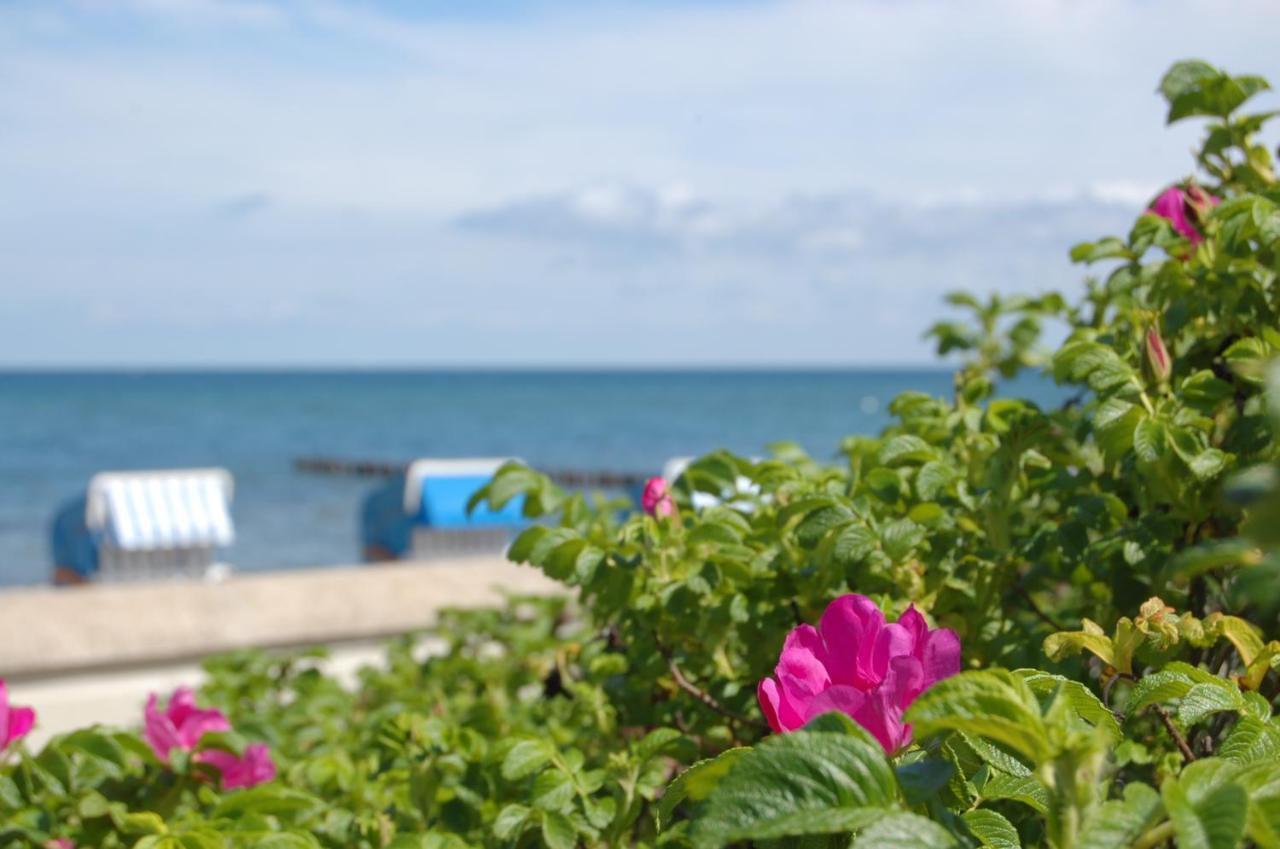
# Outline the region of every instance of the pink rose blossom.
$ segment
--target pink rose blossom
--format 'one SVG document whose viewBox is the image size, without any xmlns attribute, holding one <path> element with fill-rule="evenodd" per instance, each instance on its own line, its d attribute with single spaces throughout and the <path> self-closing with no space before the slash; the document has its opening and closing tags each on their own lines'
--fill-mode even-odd
<svg viewBox="0 0 1280 849">
<path fill-rule="evenodd" d="M 1193 220 L 1193 216 L 1197 218 L 1219 203 L 1219 199 L 1205 192 L 1197 186 L 1192 185 L 1185 189 L 1179 186 L 1171 186 L 1159 195 L 1148 211 L 1168 220 L 1174 229 L 1195 245 L 1204 239 Z"/>
<path fill-rule="evenodd" d="M 75 843 L 71 839 L 64 837 L 58 837 L 48 841 L 46 845 L 49 849 L 76 849 Z"/>
<path fill-rule="evenodd" d="M 930 629 L 921 614 L 911 605 L 896 623 L 886 624 L 884 615 L 868 597 L 850 593 L 832 601 L 823 614 L 818 628 L 805 624 L 789 632 L 773 677 L 764 679 L 758 686 L 758 699 L 771 728 L 776 732 L 794 731 L 824 712 L 837 711 L 847 714 L 871 733 L 890 754 L 911 742 L 911 728 L 902 721 L 903 714 L 917 696 L 935 682 L 960 672 L 960 639 L 949 629 Z"/>
<path fill-rule="evenodd" d="M 230 725 L 225 716 L 217 709 L 197 709 L 193 691 L 187 687 L 179 687 L 172 695 L 164 712 L 158 710 L 156 693 L 151 693 L 146 704 L 144 736 L 159 760 L 168 763 L 173 748 L 191 752 L 205 733 L 230 730 Z"/>
<path fill-rule="evenodd" d="M 4 749 L 14 742 L 28 734 L 34 725 L 36 717 L 35 711 L 30 707 L 23 707 L 11 706 L 8 697 L 6 680 L 0 677 L 0 750 Z"/>
<path fill-rule="evenodd" d="M 668 482 L 660 476 L 656 476 L 649 479 L 645 484 L 641 501 L 643 510 L 648 514 L 659 517 L 671 516 L 675 511 L 675 506 Z"/>
<path fill-rule="evenodd" d="M 267 746 L 261 743 L 253 743 L 246 747 L 243 756 L 238 757 L 232 753 L 220 750 L 205 750 L 196 756 L 198 761 L 212 765 L 221 772 L 223 789 L 247 788 L 275 779 L 276 769 Z"/>
</svg>

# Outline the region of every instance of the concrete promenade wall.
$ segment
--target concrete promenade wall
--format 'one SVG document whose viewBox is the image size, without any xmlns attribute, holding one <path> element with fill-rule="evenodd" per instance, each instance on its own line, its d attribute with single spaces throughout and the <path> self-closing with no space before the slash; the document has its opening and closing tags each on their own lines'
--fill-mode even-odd
<svg viewBox="0 0 1280 849">
<path fill-rule="evenodd" d="M 558 586 L 532 568 L 516 566 L 493 556 L 418 564 L 409 563 L 239 574 L 221 583 L 160 583 L 97 585 L 69 588 L 37 587 L 0 589 L 0 675 L 13 682 L 34 678 L 191 661 L 212 653 L 242 647 L 277 647 L 366 641 L 428 626 L 441 608 L 485 606 L 501 602 L 502 593 L 548 593 Z"/>
</svg>

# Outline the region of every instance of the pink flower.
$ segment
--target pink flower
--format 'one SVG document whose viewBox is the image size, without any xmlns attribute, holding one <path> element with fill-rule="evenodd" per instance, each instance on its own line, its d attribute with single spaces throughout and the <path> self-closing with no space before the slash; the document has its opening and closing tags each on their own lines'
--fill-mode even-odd
<svg viewBox="0 0 1280 849">
<path fill-rule="evenodd" d="M 1192 219 L 1202 217 L 1211 207 L 1220 203 L 1218 199 L 1193 184 L 1185 189 L 1179 186 L 1171 186 L 1159 195 L 1148 211 L 1168 220 L 1175 230 L 1195 245 L 1204 239 Z"/>
<path fill-rule="evenodd" d="M 22 707 L 10 706 L 5 679 L 0 678 L 0 750 L 6 749 L 11 744 L 29 733 L 34 725 L 36 717 L 35 711 L 29 707 Z"/>
<path fill-rule="evenodd" d="M 145 710 L 144 737 L 158 758 L 168 764 L 171 750 L 177 748 L 186 751 L 192 750 L 206 732 L 230 731 L 230 725 L 225 716 L 217 709 L 197 709 L 193 691 L 187 687 L 180 687 L 174 691 L 164 712 L 160 712 L 157 707 L 157 696 L 154 692 L 149 696 Z"/>
<path fill-rule="evenodd" d="M 675 507 L 668 482 L 660 476 L 650 478 L 645 484 L 641 500 L 643 511 L 652 516 L 664 517 L 672 515 L 675 511 Z"/>
<path fill-rule="evenodd" d="M 245 788 L 273 780 L 276 774 L 276 769 L 267 746 L 261 743 L 253 743 L 246 747 L 243 756 L 238 757 L 232 753 L 220 750 L 206 750 L 196 755 L 197 760 L 211 765 L 218 769 L 222 776 L 222 785 L 224 789 Z"/>
<path fill-rule="evenodd" d="M 58 837 L 48 841 L 46 845 L 49 849 L 76 849 L 75 843 L 71 839 L 64 837 Z"/>
<path fill-rule="evenodd" d="M 771 728 L 776 732 L 794 731 L 824 712 L 843 711 L 871 733 L 890 754 L 911 742 L 911 728 L 902 721 L 903 714 L 917 696 L 931 685 L 960 671 L 960 639 L 949 629 L 929 629 L 922 615 L 911 605 L 895 624 L 886 624 L 882 611 L 866 596 L 851 594 L 837 598 L 826 608 L 818 628 L 805 624 L 792 630 L 786 640 L 773 678 L 765 678 L 758 686 L 758 699 Z"/>
</svg>

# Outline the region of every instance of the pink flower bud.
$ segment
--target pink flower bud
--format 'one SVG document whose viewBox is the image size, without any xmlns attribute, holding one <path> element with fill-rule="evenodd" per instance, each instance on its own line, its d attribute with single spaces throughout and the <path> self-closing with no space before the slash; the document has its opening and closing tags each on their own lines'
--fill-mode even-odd
<svg viewBox="0 0 1280 849">
<path fill-rule="evenodd" d="M 1157 328 L 1153 326 L 1147 330 L 1145 338 L 1146 355 L 1153 373 L 1159 382 L 1163 383 L 1168 381 L 1172 367 L 1170 357 L 1162 338 Z"/>
<path fill-rule="evenodd" d="M 930 629 L 921 614 L 911 605 L 896 623 L 886 624 L 884 615 L 869 598 L 854 593 L 835 599 L 823 613 L 819 627 L 800 625 L 787 636 L 774 676 L 761 681 L 758 687 L 758 700 L 770 726 L 776 733 L 796 730 L 821 713 L 836 711 L 847 714 L 873 735 L 891 755 L 911 742 L 911 727 L 901 721 L 907 709 L 925 688 L 960 671 L 961 644 L 957 635 L 949 629 Z"/>
<path fill-rule="evenodd" d="M 644 512 L 652 516 L 663 517 L 672 515 L 675 511 L 675 507 L 668 482 L 660 476 L 656 476 L 649 479 L 644 486 L 641 502 Z"/>
<path fill-rule="evenodd" d="M 1175 230 L 1194 244 L 1204 240 L 1193 219 L 1202 219 L 1211 208 L 1219 203 L 1219 199 L 1209 194 L 1195 184 L 1191 184 L 1185 189 L 1179 186 L 1171 186 L 1159 195 L 1148 211 L 1168 220 Z"/>
<path fill-rule="evenodd" d="M 26 707 L 11 706 L 8 697 L 6 679 L 0 678 L 0 752 L 7 747 L 30 732 L 35 723 L 36 715 L 32 708 Z"/>
</svg>

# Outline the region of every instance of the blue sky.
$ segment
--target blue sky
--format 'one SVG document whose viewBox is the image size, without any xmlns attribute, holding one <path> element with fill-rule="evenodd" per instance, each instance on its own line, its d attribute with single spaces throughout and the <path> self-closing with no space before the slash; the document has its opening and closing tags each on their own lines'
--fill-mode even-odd
<svg viewBox="0 0 1280 849">
<path fill-rule="evenodd" d="M 834 1 L 337 3 L 324 0 L 0 0 L 0 367 L 90 365 L 540 365 L 891 364 L 928 362 L 931 353 L 920 335 L 950 289 L 1025 291 L 1075 286 L 1083 274 L 1064 259 L 1071 242 L 1122 229 L 1160 185 L 1187 174 L 1198 126 L 1166 128 L 1154 85 L 1171 60 L 1188 55 L 1280 80 L 1280 3 L 1195 0 Z"/>
</svg>

